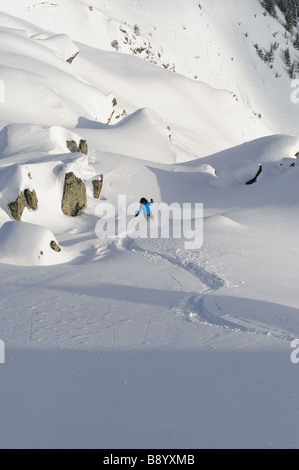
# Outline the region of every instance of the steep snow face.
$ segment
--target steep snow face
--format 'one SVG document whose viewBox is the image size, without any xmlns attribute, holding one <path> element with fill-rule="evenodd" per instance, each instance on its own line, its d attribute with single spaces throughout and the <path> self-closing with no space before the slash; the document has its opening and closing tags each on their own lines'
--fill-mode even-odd
<svg viewBox="0 0 299 470">
<path fill-rule="evenodd" d="M 170 127 L 171 141 L 178 149 L 178 161 L 190 160 L 195 156 L 203 156 L 247 140 L 270 133 L 269 129 L 265 127 L 261 119 L 239 101 L 234 94 L 226 90 L 218 90 L 205 83 L 191 80 L 181 75 L 159 68 L 137 58 L 122 54 L 109 53 L 81 46 L 81 52 L 73 64 L 74 69 L 93 85 L 107 92 L 111 90 L 116 97 L 119 107 L 131 113 L 141 108 L 149 108 L 162 118 L 166 127 Z M 78 127 L 81 125 L 79 120 Z"/>
<path fill-rule="evenodd" d="M 4 3 L 0 19 L 2 25 L 0 55 L 1 78 L 5 89 L 5 103 L 1 104 L 1 118 L 3 122 L 14 122 L 17 113 L 17 121 L 51 126 L 58 125 L 70 127 L 96 127 L 94 123 L 115 124 L 125 116 L 142 108 L 150 108 L 162 118 L 172 137 L 169 161 L 183 161 L 213 153 L 273 132 L 296 134 L 299 123 L 297 105 L 291 101 L 291 82 L 283 55 L 285 48 L 290 44 L 292 60 L 296 60 L 298 51 L 292 46 L 293 39 L 283 26 L 281 14 L 278 20 L 266 15 L 258 0 L 236 2 L 232 5 L 222 1 L 202 2 L 175 0 L 171 2 L 139 2 L 114 0 L 107 4 L 97 3 L 93 5 L 83 1 L 29 2 L 25 4 L 19 0 Z M 264 62 L 257 54 L 259 48 L 264 56 L 273 46 L 273 59 L 271 63 Z M 131 156 L 133 149 L 128 149 L 124 153 Z"/>
<path fill-rule="evenodd" d="M 245 102 L 257 112 L 261 114 L 265 124 L 269 126 L 275 133 L 298 134 L 299 113 L 297 104 L 291 101 L 292 81 L 289 72 L 289 67 L 285 64 L 284 55 L 286 49 L 290 48 L 291 62 L 299 60 L 299 51 L 293 47 L 296 30 L 291 35 L 284 27 L 285 19 L 277 8 L 278 17 L 276 20 L 264 12 L 260 0 L 249 1 L 243 0 L 230 2 L 217 0 L 212 2 L 207 1 L 203 3 L 203 12 L 209 17 L 209 28 L 216 32 L 216 42 L 218 50 L 216 61 L 212 61 L 216 56 L 213 40 L 207 51 L 206 59 L 208 63 L 212 62 L 211 66 L 203 67 L 203 70 L 211 71 L 210 77 L 205 78 L 216 87 L 223 86 L 236 91 L 238 98 Z M 268 62 L 264 59 L 271 50 L 273 55 Z"/>
<path fill-rule="evenodd" d="M 61 126 L 73 128 L 103 128 L 98 124 L 117 124 L 127 115 L 147 107 L 162 118 L 171 140 L 169 144 L 165 143 L 167 150 L 162 162 L 182 161 L 209 154 L 261 135 L 270 133 L 260 118 L 231 92 L 213 88 L 206 83 L 195 81 L 127 55 L 101 51 L 82 44 L 75 45 L 71 38 L 63 34 L 53 34 L 2 12 L 0 19 L 4 25 L 0 30 L 2 40 L 0 48 L 0 59 L 1 79 L 5 92 L 4 101 L 1 105 L 1 122 L 18 122 L 48 126 Z M 131 145 L 122 152 L 127 155 L 137 156 L 149 160 L 157 161 L 159 157 L 136 148 L 136 155 Z M 119 145 L 113 148 L 119 152 L 123 146 L 121 136 L 122 130 L 119 126 L 115 131 Z M 131 122 L 130 130 L 135 125 L 135 137 L 141 133 L 137 118 Z M 143 133 L 148 140 L 152 137 L 152 124 L 148 120 L 148 129 Z M 66 62 L 68 55 L 72 59 L 71 63 Z M 104 144 L 101 149 L 107 150 Z"/>
<path fill-rule="evenodd" d="M 63 34 L 57 35 L 43 31 L 21 20 L 16 20 L 12 17 L 0 12 L 0 71 L 1 81 L 4 88 L 4 101 L 1 105 L 1 121 L 15 121 L 16 115 L 19 122 L 40 124 L 45 125 L 57 124 L 76 126 L 79 116 L 107 123 L 114 110 L 113 95 L 106 95 L 82 80 L 78 74 L 74 73 L 71 66 L 67 60 L 75 56 L 78 50 L 71 40 Z"/>
<path fill-rule="evenodd" d="M 291 34 L 284 29 L 285 20 L 279 9 L 277 20 L 266 14 L 259 0 L 234 0 L 229 2 L 222 0 L 189 0 L 153 1 L 113 0 L 106 3 L 74 0 L 58 0 L 54 3 L 16 0 L 4 2 L 3 10 L 9 13 L 57 34 L 39 41 L 50 45 L 61 56 L 65 56 L 67 52 L 73 54 L 79 45 L 73 46 L 65 35 L 73 40 L 98 49 L 133 55 L 195 80 L 206 82 L 213 87 L 229 90 L 247 107 L 257 116 L 261 115 L 264 124 L 274 132 L 296 134 L 299 122 L 297 107 L 290 99 L 291 95 L 289 69 L 284 60 L 284 52 L 289 47 L 291 56 L 291 62 L 299 60 L 299 51 L 293 47 L 296 30 Z M 263 61 L 258 54 L 259 49 L 263 58 L 271 49 L 273 54 L 271 61 Z M 31 25 L 32 32 L 38 27 Z"/>
</svg>

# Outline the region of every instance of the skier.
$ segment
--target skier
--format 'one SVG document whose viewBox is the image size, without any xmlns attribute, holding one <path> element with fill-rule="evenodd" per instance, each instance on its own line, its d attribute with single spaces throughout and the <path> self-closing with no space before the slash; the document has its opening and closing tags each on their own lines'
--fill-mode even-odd
<svg viewBox="0 0 299 470">
<path fill-rule="evenodd" d="M 148 221 L 149 219 L 151 214 L 150 207 L 153 203 L 154 202 L 152 198 L 149 203 L 148 200 L 146 198 L 142 197 L 139 202 L 140 202 L 140 208 L 138 212 L 136 212 L 135 217 L 136 217 L 142 212 L 143 212 L 147 219 Z"/>
</svg>

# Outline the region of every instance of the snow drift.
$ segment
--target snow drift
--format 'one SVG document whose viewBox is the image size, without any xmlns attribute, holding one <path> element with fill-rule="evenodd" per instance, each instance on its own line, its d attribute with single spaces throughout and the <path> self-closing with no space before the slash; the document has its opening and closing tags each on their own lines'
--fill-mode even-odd
<svg viewBox="0 0 299 470">
<path fill-rule="evenodd" d="M 0 229 L 0 262 L 10 264 L 21 266 L 46 266 L 68 262 L 72 258 L 67 250 L 56 251 L 50 247 L 54 241 L 58 247 L 56 239 L 52 232 L 44 227 L 23 222 L 11 221 L 13 222 L 6 222 Z"/>
</svg>

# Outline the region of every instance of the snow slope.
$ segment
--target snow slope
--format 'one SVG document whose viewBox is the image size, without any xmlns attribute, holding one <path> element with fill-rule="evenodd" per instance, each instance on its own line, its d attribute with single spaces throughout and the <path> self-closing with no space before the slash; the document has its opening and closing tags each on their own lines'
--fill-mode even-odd
<svg viewBox="0 0 299 470">
<path fill-rule="evenodd" d="M 231 91 L 247 107 L 254 113 L 262 115 L 263 124 L 275 132 L 296 133 L 298 126 L 298 115 L 297 108 L 290 100 L 290 81 L 283 57 L 284 50 L 290 46 L 292 60 L 299 60 L 299 52 L 291 46 L 294 39 L 285 31 L 283 15 L 278 11 L 278 20 L 266 15 L 259 0 L 204 1 L 200 3 L 196 0 L 174 0 L 169 8 L 168 1 L 148 0 L 133 1 L 113 0 L 105 3 L 98 1 L 92 3 L 86 0 L 58 0 L 54 3 L 30 1 L 13 0 L 4 4 L 2 8 L 6 13 L 58 34 L 66 34 L 73 40 L 97 49 L 133 55 L 198 81 L 202 81 L 214 87 Z M 256 44 L 265 52 L 270 50 L 270 44 L 278 43 L 278 48 L 274 50 L 274 61 L 271 68 L 260 59 L 254 46 Z M 78 43 L 79 59 L 85 55 Z M 116 42 L 117 48 L 111 45 Z"/>
<path fill-rule="evenodd" d="M 290 99 L 290 81 L 278 51 L 275 63 L 281 78 L 257 57 L 254 42 L 268 49 L 275 32 L 278 41 L 285 41 L 283 24 L 264 14 L 259 1 L 200 1 L 171 1 L 114 0 L 110 2 L 57 0 L 53 3 L 15 0 L 2 1 L 0 16 L 0 79 L 5 83 L 5 102 L 0 104 L 0 281 L 1 285 L 0 338 L 5 342 L 5 364 L 0 364 L 0 448 L 186 448 L 298 448 L 299 437 L 297 404 L 298 364 L 291 363 L 292 341 L 299 337 L 298 282 L 298 159 L 299 144 L 297 107 Z M 101 210 L 110 203 L 115 209 L 117 223 L 124 219 L 118 195 L 134 206 L 126 222 L 146 228 L 144 217 L 133 218 L 141 196 L 154 199 L 152 224 L 162 224 L 157 214 L 159 203 L 203 203 L 203 246 L 187 250 L 184 237 L 133 238 L 121 232 L 112 237 L 97 238 Z M 72 170 L 87 186 L 87 208 L 76 217 L 65 216 L 61 210 L 64 175 Z M 20 222 L 13 221 L 8 204 L 26 189 L 35 190 L 39 201 L 36 211 L 25 209 Z M 88 140 L 88 155 L 68 151 L 66 140 Z M 92 180 L 104 174 L 104 186 L 99 201 L 92 196 Z M 48 247 L 51 240 L 58 242 L 61 252 L 55 252 Z M 246 185 L 262 165 L 262 171 L 254 184 Z"/>
</svg>

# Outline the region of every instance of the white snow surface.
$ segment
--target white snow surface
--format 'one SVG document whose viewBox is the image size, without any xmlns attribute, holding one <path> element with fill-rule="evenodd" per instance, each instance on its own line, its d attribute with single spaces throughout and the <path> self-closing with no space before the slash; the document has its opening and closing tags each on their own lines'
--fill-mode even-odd
<svg viewBox="0 0 299 470">
<path fill-rule="evenodd" d="M 299 417 L 298 408 L 299 364 L 291 363 L 292 341 L 299 337 L 298 264 L 299 195 L 298 191 L 299 105 L 291 102 L 291 83 L 281 55 L 291 37 L 285 36 L 281 13 L 277 20 L 265 14 L 259 0 L 200 0 L 154 0 L 57 0 L 53 2 L 2 0 L 0 15 L 0 90 L 5 91 L 0 103 L 0 339 L 5 343 L 5 363 L 0 365 L 0 448 L 99 448 L 104 449 L 299 448 Z M 138 207 L 140 197 L 154 198 L 153 222 L 159 225 L 157 210 L 159 203 L 203 203 L 203 246 L 188 250 L 182 238 L 131 238 L 123 232 L 109 238 L 98 238 L 96 229 L 101 209 L 109 203 L 114 207 L 118 223 L 123 215 L 117 196 Z M 76 217 L 68 217 L 61 212 L 64 177 L 71 170 L 87 187 L 87 208 Z M 26 189 L 35 190 L 39 201 L 36 211 L 25 208 L 20 222 L 14 221 L 8 205 Z M 275 39 L 279 44 L 272 69 L 257 56 L 254 43 L 268 50 Z M 88 155 L 68 151 L 66 140 L 88 140 Z M 93 197 L 92 181 L 103 176 L 103 188 L 99 201 Z M 146 227 L 144 216 L 134 219 L 134 212 L 127 216 L 128 223 Z M 246 184 L 262 166 L 262 171 L 254 184 Z M 50 241 L 56 241 L 62 250 L 57 253 L 50 248 Z M 292 58 L 298 60 L 299 54 L 292 48 Z"/>
</svg>

